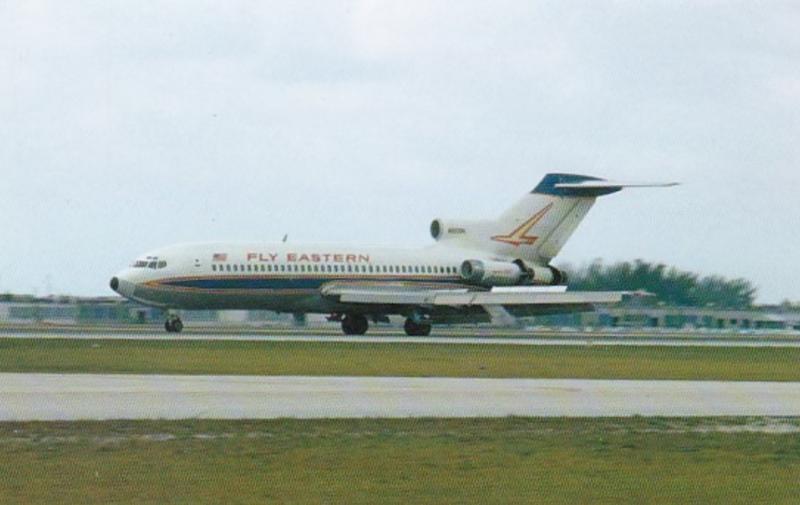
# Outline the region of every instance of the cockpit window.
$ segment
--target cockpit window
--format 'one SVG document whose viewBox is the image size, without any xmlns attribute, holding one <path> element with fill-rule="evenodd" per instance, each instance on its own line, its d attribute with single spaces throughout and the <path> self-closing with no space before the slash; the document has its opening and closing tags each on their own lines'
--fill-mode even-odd
<svg viewBox="0 0 800 505">
<path fill-rule="evenodd" d="M 164 259 L 159 261 L 157 257 L 147 257 L 147 259 L 141 260 L 137 260 L 131 264 L 131 268 L 140 268 L 161 269 L 167 267 L 167 263 Z"/>
</svg>

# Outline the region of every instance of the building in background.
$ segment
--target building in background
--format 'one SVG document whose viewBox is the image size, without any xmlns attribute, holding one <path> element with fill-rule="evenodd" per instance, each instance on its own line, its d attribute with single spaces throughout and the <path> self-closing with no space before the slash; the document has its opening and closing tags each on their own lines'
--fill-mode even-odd
<svg viewBox="0 0 800 505">
<path fill-rule="evenodd" d="M 647 298 L 635 297 L 618 306 L 601 308 L 594 312 L 533 317 L 520 321 L 520 327 L 539 327 L 583 329 L 592 328 L 660 328 L 676 330 L 706 329 L 711 330 L 767 330 L 800 331 L 800 307 L 772 306 L 757 307 L 747 310 L 725 310 L 712 307 L 669 307 Z M 49 324 L 56 325 L 160 325 L 165 317 L 161 310 L 143 306 L 117 297 L 80 298 L 74 297 L 55 297 L 39 298 L 30 296 L 0 295 L 0 324 L 15 325 Z M 280 326 L 322 326 L 330 324 L 338 328 L 338 323 L 328 323 L 324 315 L 302 315 L 282 314 L 266 311 L 181 311 L 181 318 L 188 324 L 198 326 L 263 327 Z M 390 321 L 390 325 L 402 326 L 402 318 Z"/>
</svg>

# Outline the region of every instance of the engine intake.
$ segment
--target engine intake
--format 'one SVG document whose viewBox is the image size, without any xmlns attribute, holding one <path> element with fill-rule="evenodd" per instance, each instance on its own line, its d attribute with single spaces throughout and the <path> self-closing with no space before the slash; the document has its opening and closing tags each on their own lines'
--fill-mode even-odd
<svg viewBox="0 0 800 505">
<path fill-rule="evenodd" d="M 478 222 L 462 221 L 445 221 L 440 219 L 436 219 L 431 222 L 430 229 L 430 234 L 436 241 L 447 240 L 465 240 L 471 234 L 470 230 L 474 228 Z"/>
</svg>

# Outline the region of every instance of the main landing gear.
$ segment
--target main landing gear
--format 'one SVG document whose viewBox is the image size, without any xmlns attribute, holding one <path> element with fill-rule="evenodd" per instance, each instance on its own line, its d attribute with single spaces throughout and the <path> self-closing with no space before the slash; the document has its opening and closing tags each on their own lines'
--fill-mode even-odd
<svg viewBox="0 0 800 505">
<path fill-rule="evenodd" d="M 341 321 L 342 330 L 347 335 L 364 335 L 367 331 L 369 326 L 367 319 L 364 315 L 354 314 L 348 314 L 343 317 Z"/>
<path fill-rule="evenodd" d="M 330 321 L 341 321 L 341 325 L 343 332 L 347 335 L 363 335 L 367 332 L 369 325 L 367 317 L 360 314 L 346 314 L 343 316 L 340 314 L 334 314 L 327 319 Z M 429 318 L 419 317 L 414 316 L 406 319 L 404 326 L 405 333 L 409 336 L 426 336 L 430 335 L 432 327 Z M 374 321 L 385 320 L 388 322 L 388 318 L 379 319 L 375 318 Z"/>
<path fill-rule="evenodd" d="M 426 336 L 430 335 L 432 327 L 430 323 L 422 322 L 415 322 L 412 318 L 408 318 L 405 322 L 404 327 L 405 333 L 409 336 Z"/>
<path fill-rule="evenodd" d="M 183 324 L 180 318 L 176 315 L 169 315 L 164 325 L 165 329 L 168 333 L 180 333 L 183 328 Z"/>
</svg>

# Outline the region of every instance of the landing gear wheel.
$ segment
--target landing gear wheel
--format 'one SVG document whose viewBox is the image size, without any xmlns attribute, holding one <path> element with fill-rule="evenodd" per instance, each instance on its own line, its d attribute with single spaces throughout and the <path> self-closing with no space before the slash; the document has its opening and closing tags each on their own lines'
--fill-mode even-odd
<svg viewBox="0 0 800 505">
<path fill-rule="evenodd" d="M 365 316 L 361 315 L 346 315 L 341 322 L 343 332 L 347 335 L 364 335 L 368 329 L 368 322 Z"/>
<path fill-rule="evenodd" d="M 176 317 L 171 317 L 165 322 L 164 326 L 166 331 L 170 333 L 180 333 L 183 328 L 183 323 L 179 317 L 175 316 Z"/>
<path fill-rule="evenodd" d="M 404 326 L 405 333 L 409 336 L 426 336 L 430 335 L 432 327 L 429 323 L 417 323 L 410 319 L 406 319 Z"/>
</svg>

